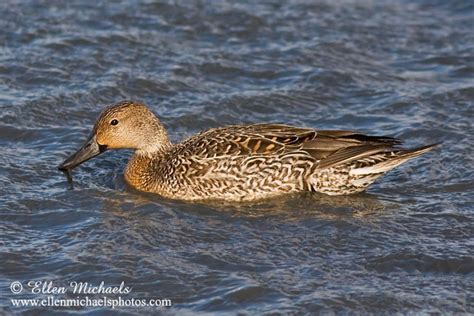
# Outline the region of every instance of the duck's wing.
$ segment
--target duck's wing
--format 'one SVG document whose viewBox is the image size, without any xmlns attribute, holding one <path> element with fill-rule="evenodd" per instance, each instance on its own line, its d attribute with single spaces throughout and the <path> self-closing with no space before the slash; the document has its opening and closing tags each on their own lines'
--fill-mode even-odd
<svg viewBox="0 0 474 316">
<path fill-rule="evenodd" d="M 348 162 L 392 149 L 401 142 L 397 139 L 383 136 L 368 136 L 353 131 L 333 130 L 319 130 L 276 124 L 256 124 L 243 126 L 233 126 L 208 130 L 185 141 L 180 146 L 181 154 L 202 158 L 211 158 L 224 156 L 275 155 L 296 153 L 306 155 L 318 161 L 319 168 L 326 168 Z"/>
<path fill-rule="evenodd" d="M 241 125 L 211 129 L 190 138 L 182 143 L 180 147 L 181 153 L 202 158 L 209 158 L 223 156 L 262 155 L 273 155 L 286 152 L 291 152 L 301 149 L 303 143 L 315 139 L 317 132 L 313 129 L 293 127 L 292 126 L 272 124 Z"/>
</svg>

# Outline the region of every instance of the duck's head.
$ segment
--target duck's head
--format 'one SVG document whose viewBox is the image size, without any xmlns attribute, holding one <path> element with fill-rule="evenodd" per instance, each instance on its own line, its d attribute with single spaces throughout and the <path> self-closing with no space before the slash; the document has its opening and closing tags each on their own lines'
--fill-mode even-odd
<svg viewBox="0 0 474 316">
<path fill-rule="evenodd" d="M 124 101 L 105 108 L 96 122 L 90 136 L 83 146 L 57 167 L 61 170 L 69 170 L 94 157 L 109 149 L 132 149 L 144 154 L 156 152 L 171 145 L 165 129 L 156 116 L 142 103 L 130 101 Z"/>
</svg>

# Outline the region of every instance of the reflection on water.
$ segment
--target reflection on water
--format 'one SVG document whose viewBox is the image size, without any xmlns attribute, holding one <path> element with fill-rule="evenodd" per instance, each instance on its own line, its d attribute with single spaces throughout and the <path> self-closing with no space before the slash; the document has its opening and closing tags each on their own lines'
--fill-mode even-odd
<svg viewBox="0 0 474 316">
<path fill-rule="evenodd" d="M 228 202 L 205 202 L 204 205 L 220 212 L 224 211 L 234 216 L 262 217 L 277 216 L 281 216 L 288 220 L 295 219 L 299 220 L 306 216 L 321 218 L 325 218 L 364 217 L 375 215 L 384 211 L 384 206 L 376 197 L 366 193 L 353 196 L 329 196 L 321 194 L 302 193 L 288 196 L 283 196 L 269 200 L 263 200 L 258 202 L 237 204 Z"/>
<path fill-rule="evenodd" d="M 473 235 L 472 188 L 474 184 L 472 141 L 474 82 L 472 23 L 473 3 L 462 1 L 439 2 L 403 1 L 373 3 L 357 2 L 309 1 L 265 3 L 144 1 L 55 3 L 24 0 L 0 4 L 0 141 L 2 148 L 0 155 L 0 314 L 27 311 L 33 314 L 110 312 L 109 308 L 13 308 L 8 300 L 32 295 L 15 296 L 8 290 L 12 281 L 51 280 L 64 284 L 74 280 L 117 285 L 123 281 L 133 288 L 134 298 L 170 298 L 174 306 L 165 312 L 177 314 L 204 312 L 261 314 L 266 312 L 297 313 L 337 312 L 374 313 L 472 313 Z M 272 122 L 331 129 L 350 129 L 408 139 L 408 146 L 442 142 L 442 148 L 390 172 L 370 188 L 369 192 L 353 196 L 333 197 L 317 194 L 299 194 L 248 204 L 213 202 L 190 204 L 139 192 L 125 185 L 122 174 L 130 152 L 108 152 L 74 170 L 74 189 L 68 190 L 66 178 L 55 167 L 85 140 L 102 106 L 127 98 L 142 100 L 163 120 L 174 142 L 207 128 L 240 123 Z M 138 315 L 157 312 L 156 308 L 119 308 L 115 310 Z"/>
</svg>

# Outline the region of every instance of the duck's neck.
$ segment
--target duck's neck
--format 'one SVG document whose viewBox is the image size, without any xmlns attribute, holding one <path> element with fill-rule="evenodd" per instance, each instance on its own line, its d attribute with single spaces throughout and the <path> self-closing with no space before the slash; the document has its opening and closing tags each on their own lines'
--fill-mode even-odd
<svg viewBox="0 0 474 316">
<path fill-rule="evenodd" d="M 141 156 L 154 157 L 162 155 L 171 149 L 173 145 L 171 143 L 167 137 L 166 139 L 160 139 L 159 143 L 154 141 L 147 145 L 135 150 L 134 155 L 135 156 Z"/>
<path fill-rule="evenodd" d="M 154 133 L 143 133 L 140 142 L 141 146 L 135 150 L 127 165 L 125 172 L 125 178 L 127 182 L 139 190 L 148 191 L 160 191 L 160 187 L 164 187 L 163 178 L 160 176 L 163 175 L 162 169 L 167 167 L 167 156 L 174 147 L 170 141 L 165 129 L 157 119 L 154 126 Z"/>
</svg>

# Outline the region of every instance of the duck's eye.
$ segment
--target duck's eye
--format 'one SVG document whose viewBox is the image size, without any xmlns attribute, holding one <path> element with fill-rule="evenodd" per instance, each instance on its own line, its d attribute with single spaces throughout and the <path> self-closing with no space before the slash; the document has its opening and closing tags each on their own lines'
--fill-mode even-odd
<svg viewBox="0 0 474 316">
<path fill-rule="evenodd" d="M 115 126 L 116 125 L 118 124 L 118 120 L 117 119 L 113 119 L 110 124 Z"/>
</svg>

